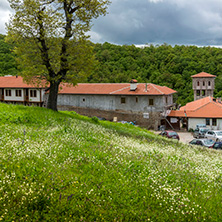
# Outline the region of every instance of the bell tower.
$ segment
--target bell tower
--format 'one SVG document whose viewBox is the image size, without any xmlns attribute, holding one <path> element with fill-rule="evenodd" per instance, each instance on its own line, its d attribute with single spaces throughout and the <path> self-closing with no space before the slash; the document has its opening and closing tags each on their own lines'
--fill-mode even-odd
<svg viewBox="0 0 222 222">
<path fill-rule="evenodd" d="M 214 90 L 215 86 L 215 80 L 216 76 L 211 74 L 209 74 L 205 72 L 201 72 L 201 73 L 194 75 L 191 76 L 192 78 L 194 94 L 194 101 L 208 96 L 213 97 Z"/>
</svg>

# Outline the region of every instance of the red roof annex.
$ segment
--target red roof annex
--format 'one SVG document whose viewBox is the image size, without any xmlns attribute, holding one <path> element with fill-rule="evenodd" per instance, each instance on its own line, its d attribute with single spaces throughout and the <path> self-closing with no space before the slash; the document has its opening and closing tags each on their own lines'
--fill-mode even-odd
<svg viewBox="0 0 222 222">
<path fill-rule="evenodd" d="M 168 116 L 171 117 L 181 117 L 200 118 L 222 118 L 222 103 L 214 100 L 212 97 L 206 97 L 201 99 L 200 99 L 186 104 L 186 105 L 180 108 L 180 110 L 172 110 Z"/>
</svg>

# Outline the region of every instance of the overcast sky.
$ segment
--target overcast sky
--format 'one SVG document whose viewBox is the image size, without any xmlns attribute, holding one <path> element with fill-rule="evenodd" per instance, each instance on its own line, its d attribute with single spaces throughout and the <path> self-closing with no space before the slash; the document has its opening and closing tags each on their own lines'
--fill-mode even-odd
<svg viewBox="0 0 222 222">
<path fill-rule="evenodd" d="M 161 44 L 165 43 L 173 45 L 177 44 L 206 46 L 211 45 L 222 45 L 222 0 L 111 0 L 112 2 L 108 9 L 109 14 L 104 17 L 100 17 L 92 22 L 94 25 L 91 30 L 91 40 L 96 43 L 110 42 L 116 44 Z M 5 22 L 8 21 L 10 10 L 7 0 L 0 0 L 0 33 L 5 34 Z"/>
</svg>

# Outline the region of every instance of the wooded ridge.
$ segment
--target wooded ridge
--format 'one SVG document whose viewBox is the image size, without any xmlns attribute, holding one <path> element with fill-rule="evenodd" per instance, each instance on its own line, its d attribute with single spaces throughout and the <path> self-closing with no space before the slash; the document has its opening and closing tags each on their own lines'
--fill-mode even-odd
<svg viewBox="0 0 222 222">
<path fill-rule="evenodd" d="M 177 103 L 183 105 L 193 100 L 192 80 L 190 76 L 203 71 L 217 76 L 215 83 L 215 88 L 214 97 L 222 97 L 222 51 L 220 48 L 210 47 L 204 47 L 177 45 L 173 46 L 165 44 L 161 45 L 147 45 L 146 47 L 140 48 L 133 45 L 115 45 L 106 42 L 102 44 L 93 44 L 96 58 L 98 62 L 95 69 L 84 82 L 94 83 L 98 82 L 103 83 L 114 83 L 129 82 L 132 78 L 138 80 L 138 82 L 151 82 L 155 84 L 168 86 L 178 92 L 175 99 Z M 16 65 L 15 58 L 12 53 L 12 46 L 5 42 L 5 36 L 0 34 L 0 75 L 14 75 L 19 74 L 19 70 L 17 70 Z"/>
</svg>

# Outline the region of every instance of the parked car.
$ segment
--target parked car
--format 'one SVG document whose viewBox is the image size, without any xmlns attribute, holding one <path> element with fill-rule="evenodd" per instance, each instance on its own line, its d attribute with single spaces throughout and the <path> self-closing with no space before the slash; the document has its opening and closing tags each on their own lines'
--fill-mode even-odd
<svg viewBox="0 0 222 222">
<path fill-rule="evenodd" d="M 206 124 L 198 124 L 197 123 L 196 128 L 205 128 L 206 126 Z"/>
<path fill-rule="evenodd" d="M 216 130 L 209 130 L 207 133 L 206 131 L 205 138 L 210 139 L 211 139 L 217 142 L 222 141 L 222 131 Z"/>
<path fill-rule="evenodd" d="M 211 148 L 210 146 L 210 148 L 222 150 L 222 142 L 215 142 Z"/>
<path fill-rule="evenodd" d="M 167 131 L 162 131 L 159 135 L 169 138 L 175 139 L 179 140 L 180 139 L 178 133 L 174 131 L 166 130 Z"/>
<path fill-rule="evenodd" d="M 193 137 L 196 138 L 204 138 L 207 131 L 208 132 L 210 129 L 206 127 L 200 127 L 202 128 L 197 128 L 194 130 Z"/>
<path fill-rule="evenodd" d="M 213 146 L 215 142 L 214 140 L 210 139 L 194 139 L 188 143 L 192 145 L 197 145 L 204 146 L 209 148 Z"/>
</svg>

